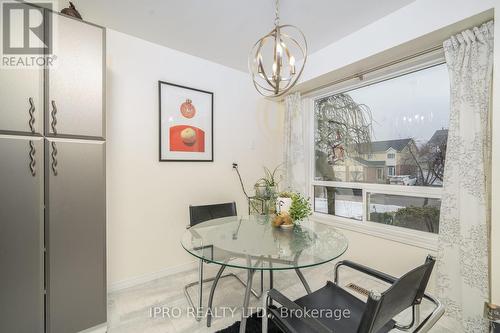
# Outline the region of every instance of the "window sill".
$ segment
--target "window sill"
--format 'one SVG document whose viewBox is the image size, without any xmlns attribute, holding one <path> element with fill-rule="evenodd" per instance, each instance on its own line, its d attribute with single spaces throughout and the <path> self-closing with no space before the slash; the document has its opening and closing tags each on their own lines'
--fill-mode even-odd
<svg viewBox="0 0 500 333">
<path fill-rule="evenodd" d="M 418 247 L 432 251 L 437 251 L 438 235 L 430 233 L 393 226 L 388 226 L 370 222 L 355 221 L 345 218 L 318 213 L 314 213 L 310 218 L 311 221 L 331 225 L 339 228 L 361 233 L 380 238 L 401 243 L 407 245 Z"/>
</svg>

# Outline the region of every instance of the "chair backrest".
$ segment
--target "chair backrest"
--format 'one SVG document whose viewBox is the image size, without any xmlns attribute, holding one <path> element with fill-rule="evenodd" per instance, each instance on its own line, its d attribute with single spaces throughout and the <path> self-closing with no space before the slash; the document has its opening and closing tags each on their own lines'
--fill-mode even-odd
<svg viewBox="0 0 500 333">
<path fill-rule="evenodd" d="M 234 201 L 229 203 L 214 204 L 208 205 L 195 206 L 189 205 L 190 218 L 190 226 L 193 226 L 202 222 L 213 219 L 237 215 L 236 204 Z"/>
<path fill-rule="evenodd" d="M 360 325 L 358 329 L 358 333 L 375 333 L 386 324 L 395 316 L 404 310 L 416 304 L 420 304 L 426 288 L 435 263 L 435 259 L 429 255 L 424 264 L 412 270 L 401 277 L 387 290 L 378 297 L 369 297 L 367 303 Z"/>
</svg>

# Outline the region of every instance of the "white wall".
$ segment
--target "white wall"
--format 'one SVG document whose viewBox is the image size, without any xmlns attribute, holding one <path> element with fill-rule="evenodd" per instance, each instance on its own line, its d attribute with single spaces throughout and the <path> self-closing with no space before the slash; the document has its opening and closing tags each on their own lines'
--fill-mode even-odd
<svg viewBox="0 0 500 333">
<path fill-rule="evenodd" d="M 419 0 L 377 21 L 310 55 L 304 74 L 298 89 L 304 91 L 324 83 L 324 77 L 339 69 L 416 39 L 490 9 L 499 9 L 500 3 L 494 0 Z M 383 268 L 394 274 L 402 274 L 410 266 L 420 264 L 428 251 L 419 248 L 350 231 L 345 231 L 350 241 L 350 247 L 346 256 L 376 267 Z M 494 79 L 495 83 L 493 101 L 493 202 L 499 202 L 500 198 L 500 41 L 500 22 L 497 22 L 495 30 L 496 40 Z M 492 301 L 500 305 L 500 205 L 494 205 L 492 223 Z"/>
<path fill-rule="evenodd" d="M 155 273 L 181 266 L 194 260 L 181 248 L 180 239 L 188 222 L 188 205 L 229 201 L 236 200 L 240 212 L 244 213 L 247 208 L 236 174 L 232 169 L 232 161 L 238 162 L 248 189 L 261 175 L 263 165 L 274 166 L 282 160 L 281 136 L 282 112 L 272 103 L 263 101 L 254 90 L 247 74 L 108 29 L 107 40 L 107 132 L 108 252 L 108 284 L 113 286 L 138 277 L 151 276 Z M 215 163 L 180 162 L 158 162 L 158 79 L 214 92 L 214 109 Z"/>
</svg>

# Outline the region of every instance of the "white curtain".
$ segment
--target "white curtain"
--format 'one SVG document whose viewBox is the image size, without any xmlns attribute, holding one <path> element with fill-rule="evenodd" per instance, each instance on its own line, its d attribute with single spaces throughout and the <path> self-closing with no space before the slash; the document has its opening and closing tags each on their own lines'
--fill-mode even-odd
<svg viewBox="0 0 500 333">
<path fill-rule="evenodd" d="M 493 22 L 491 21 L 452 37 L 444 42 L 445 55 L 450 77 L 451 91 L 451 108 L 441 210 L 437 268 L 437 291 L 446 308 L 445 318 L 443 324 L 455 332 L 487 332 L 487 323 L 483 318 L 484 302 L 489 299 L 489 219 L 490 199 L 489 191 L 490 149 L 490 131 L 489 112 L 493 59 Z"/>
<path fill-rule="evenodd" d="M 283 165 L 285 180 L 281 189 L 297 191 L 304 194 L 306 190 L 305 159 L 305 142 L 304 119 L 301 96 L 299 92 L 285 96 L 285 110 L 284 133 L 284 150 Z"/>
</svg>

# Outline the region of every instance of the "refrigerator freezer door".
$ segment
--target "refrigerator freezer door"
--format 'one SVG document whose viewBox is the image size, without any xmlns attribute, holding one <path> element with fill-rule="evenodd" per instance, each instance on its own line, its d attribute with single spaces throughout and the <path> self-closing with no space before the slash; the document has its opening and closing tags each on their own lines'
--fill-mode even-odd
<svg viewBox="0 0 500 333">
<path fill-rule="evenodd" d="M 47 313 L 49 333 L 71 333 L 80 331 L 106 322 L 106 253 L 105 249 L 106 233 L 105 164 L 105 143 L 101 141 L 94 141 L 55 139 L 45 139 L 46 161 L 46 232 L 48 244 L 47 253 Z"/>
<path fill-rule="evenodd" d="M 36 49 L 24 56 L 11 56 L 5 53 L 2 61 L 12 59 L 6 63 L 12 63 L 12 65 L 1 66 L 0 71 L 0 131 L 24 132 L 27 133 L 33 132 L 42 133 L 43 127 L 43 67 L 36 65 L 30 65 L 24 66 L 19 64 L 20 62 L 25 63 L 24 58 L 32 59 L 43 55 L 43 51 L 37 51 Z M 13 27 L 23 26 L 23 14 L 29 10 L 37 11 L 34 7 L 24 3 L 6 2 L 1 2 L 2 5 L 16 6 L 16 9 L 9 12 L 10 26 L 14 33 L 16 31 Z M 16 47 L 20 47 L 19 43 L 26 42 L 20 39 L 19 34 L 12 33 L 11 41 Z M 38 39 L 35 35 L 33 38 Z"/>
<path fill-rule="evenodd" d="M 43 229 L 43 139 L 11 136 L 0 136 L 0 270 L 0 332 L 17 332 L 36 333 L 43 332 L 44 322 Z"/>
<path fill-rule="evenodd" d="M 6 131 L 32 133 L 36 133 L 41 134 L 43 130 L 43 113 L 42 109 L 43 105 L 43 74 L 41 70 L 33 69 L 0 69 L 0 131 Z"/>
<path fill-rule="evenodd" d="M 54 65 L 49 68 L 47 77 L 48 83 L 48 97 L 46 101 L 46 130 L 47 134 L 86 136 L 101 138 L 105 137 L 104 102 L 104 77 L 105 53 L 104 48 L 105 32 L 103 28 L 81 22 L 52 12 L 49 16 L 53 24 L 53 53 L 57 57 Z"/>
</svg>

